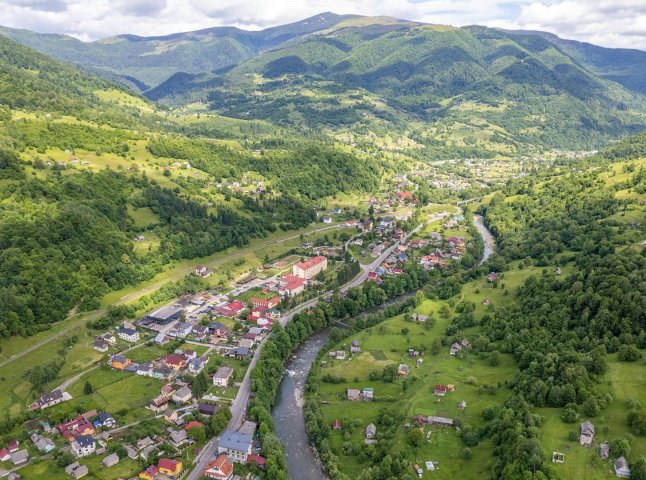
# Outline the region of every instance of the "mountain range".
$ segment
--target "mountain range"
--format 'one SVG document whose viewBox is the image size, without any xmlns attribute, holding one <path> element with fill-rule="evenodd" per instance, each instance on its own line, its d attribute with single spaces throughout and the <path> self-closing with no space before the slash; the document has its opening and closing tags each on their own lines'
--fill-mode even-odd
<svg viewBox="0 0 646 480">
<path fill-rule="evenodd" d="M 456 27 L 426 24 L 391 18 L 324 13 L 298 22 L 259 31 L 247 31 L 229 26 L 156 37 L 122 35 L 85 43 L 72 37 L 1 28 L 0 33 L 24 45 L 136 90 L 159 104 L 211 112 L 242 119 L 259 119 L 298 128 L 324 129 L 357 137 L 394 135 L 413 147 L 412 156 L 423 159 L 447 155 L 447 147 L 458 148 L 464 156 L 518 153 L 544 148 L 589 149 L 600 147 L 612 139 L 641 130 L 646 124 L 646 52 L 626 49 L 611 49 L 564 39 L 546 32 L 507 31 L 479 26 Z"/>
</svg>

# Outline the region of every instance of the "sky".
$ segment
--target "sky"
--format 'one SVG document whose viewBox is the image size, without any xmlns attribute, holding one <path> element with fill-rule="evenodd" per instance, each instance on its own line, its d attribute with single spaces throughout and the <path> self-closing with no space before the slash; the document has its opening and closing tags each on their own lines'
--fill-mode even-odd
<svg viewBox="0 0 646 480">
<path fill-rule="evenodd" d="M 553 32 L 564 38 L 588 42 L 604 46 L 646 49 L 646 0 L 358 0 L 99 0 L 0 0 L 0 25 L 28 29 L 43 33 L 63 33 L 88 41 L 125 33 L 147 36 L 160 35 L 226 25 L 254 30 L 300 20 L 327 11 L 343 14 L 384 15 L 430 23 L 459 26 L 476 24 L 504 28 L 541 30 Z"/>
</svg>

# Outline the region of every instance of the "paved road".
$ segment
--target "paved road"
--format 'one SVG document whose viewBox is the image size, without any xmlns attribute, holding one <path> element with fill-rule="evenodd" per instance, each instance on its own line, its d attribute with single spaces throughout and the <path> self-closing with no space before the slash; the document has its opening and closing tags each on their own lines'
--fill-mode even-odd
<svg viewBox="0 0 646 480">
<path fill-rule="evenodd" d="M 106 311 L 106 309 L 99 309 L 81 315 L 78 320 L 70 324 L 67 328 L 44 339 L 24 350 L 0 362 L 0 368 L 30 353 L 55 340 L 70 333 L 83 323 L 100 318 Z M 183 277 L 191 272 L 192 268 L 178 272 L 170 276 L 166 277 L 163 281 L 159 281 L 131 293 L 125 295 L 118 300 L 114 305 L 121 305 L 137 299 L 158 289 L 166 283 Z M 300 233 L 295 235 L 275 240 L 260 243 L 251 247 L 244 248 L 223 258 L 210 262 L 205 262 L 205 266 L 214 267 L 230 260 L 253 252 L 274 244 L 277 244 L 300 237 Z M 345 228 L 345 222 L 340 224 L 330 225 L 302 233 L 307 235 L 333 229 Z"/>
<path fill-rule="evenodd" d="M 250 375 L 258 360 L 265 343 L 269 336 L 267 336 L 258 347 L 251 362 L 231 407 L 232 417 L 227 428 L 235 430 L 240 427 L 245 416 L 250 392 Z M 196 465 L 184 480 L 198 480 L 209 461 L 215 457 L 217 450 L 218 438 L 213 438 L 205 447 L 196 459 Z M 368 265 L 362 265 L 362 271 L 358 276 L 340 288 L 342 292 L 359 285 L 368 278 L 368 273 L 374 271 L 397 248 L 398 242 L 387 249 L 376 259 Z M 279 321 L 283 328 L 297 313 L 317 305 L 320 295 L 299 305 L 282 316 Z M 419 231 L 426 223 L 423 223 L 404 236 L 404 241 Z M 443 218 L 446 214 L 433 214 L 428 221 L 432 221 Z"/>
</svg>

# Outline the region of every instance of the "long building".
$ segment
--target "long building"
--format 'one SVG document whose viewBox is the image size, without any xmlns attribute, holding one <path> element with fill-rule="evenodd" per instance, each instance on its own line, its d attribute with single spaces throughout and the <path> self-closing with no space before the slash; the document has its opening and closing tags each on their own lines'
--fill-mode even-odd
<svg viewBox="0 0 646 480">
<path fill-rule="evenodd" d="M 167 324 L 171 322 L 179 319 L 184 311 L 184 309 L 174 305 L 163 307 L 151 313 L 146 316 L 146 320 L 149 322 L 153 322 L 159 324 Z"/>
<path fill-rule="evenodd" d="M 327 268 L 327 258 L 323 256 L 317 256 L 305 262 L 296 263 L 293 267 L 293 275 L 304 279 L 308 280 L 314 277 L 319 273 L 323 271 Z"/>
</svg>

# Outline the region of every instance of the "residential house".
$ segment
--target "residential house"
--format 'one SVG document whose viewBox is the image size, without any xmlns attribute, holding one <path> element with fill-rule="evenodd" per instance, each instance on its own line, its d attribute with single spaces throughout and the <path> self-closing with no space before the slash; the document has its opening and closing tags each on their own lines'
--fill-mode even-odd
<svg viewBox="0 0 646 480">
<path fill-rule="evenodd" d="M 215 404 L 202 403 L 198 405 L 198 412 L 203 415 L 207 416 L 211 416 L 215 414 L 220 410 L 220 406 L 216 404 Z"/>
<path fill-rule="evenodd" d="M 207 278 L 213 274 L 213 273 L 212 269 L 210 269 L 202 265 L 197 265 L 195 268 L 195 275 L 196 275 L 203 278 Z"/>
<path fill-rule="evenodd" d="M 232 302 L 223 304 L 216 307 L 216 311 L 222 315 L 231 318 L 239 316 L 245 308 L 245 306 L 242 302 L 238 301 L 234 301 Z"/>
<path fill-rule="evenodd" d="M 176 336 L 179 338 L 185 338 L 191 334 L 193 329 L 193 325 L 189 323 L 179 323 L 175 326 Z"/>
<path fill-rule="evenodd" d="M 170 430 L 170 438 L 171 442 L 175 447 L 179 447 L 188 442 L 189 440 L 186 430 Z"/>
<path fill-rule="evenodd" d="M 54 442 L 50 439 L 42 436 L 34 432 L 30 437 L 32 441 L 38 450 L 42 453 L 47 453 L 53 450 L 55 446 Z"/>
<path fill-rule="evenodd" d="M 20 442 L 17 440 L 10 440 L 7 445 L 7 448 L 10 453 L 13 453 L 18 451 L 19 449 Z"/>
<path fill-rule="evenodd" d="M 109 348 L 109 344 L 105 341 L 101 339 L 96 339 L 93 344 L 93 349 L 101 353 L 103 353 L 107 352 Z"/>
<path fill-rule="evenodd" d="M 487 276 L 487 280 L 492 283 L 498 280 L 499 278 L 499 274 L 495 272 L 490 272 Z"/>
<path fill-rule="evenodd" d="M 248 347 L 240 346 L 236 348 L 235 348 L 233 352 L 232 352 L 234 356 L 238 359 L 247 359 L 251 357 L 251 351 Z"/>
<path fill-rule="evenodd" d="M 208 463 L 203 473 L 207 477 L 216 480 L 231 480 L 233 477 L 233 466 L 231 462 L 228 458 L 227 454 L 222 453 L 214 460 Z"/>
<path fill-rule="evenodd" d="M 614 468 L 616 476 L 622 478 L 631 478 L 631 470 L 628 463 L 623 456 L 617 459 L 614 463 Z"/>
<path fill-rule="evenodd" d="M 229 430 L 226 430 L 222 435 L 218 447 L 218 453 L 225 453 L 231 461 L 236 462 L 245 463 L 249 454 L 251 454 L 252 440 L 252 435 L 242 433 Z"/>
<path fill-rule="evenodd" d="M 30 405 L 29 410 L 43 410 L 47 408 L 62 402 L 65 401 L 65 397 L 63 393 L 60 389 L 56 389 L 50 392 L 44 392 L 41 396 L 37 401 Z"/>
<path fill-rule="evenodd" d="M 203 325 L 195 325 L 194 327 L 193 325 L 192 335 L 198 340 L 202 340 L 206 338 L 208 331 L 208 327 Z"/>
<path fill-rule="evenodd" d="M 241 347 L 252 348 L 254 344 L 254 340 L 252 339 L 246 338 L 242 338 L 239 342 L 239 346 Z"/>
<path fill-rule="evenodd" d="M 370 440 L 374 440 L 374 439 L 376 435 L 376 426 L 372 423 L 371 423 L 366 427 L 365 432 L 365 437 L 367 441 Z"/>
<path fill-rule="evenodd" d="M 136 329 L 120 326 L 117 330 L 118 337 L 124 340 L 132 343 L 136 342 L 140 340 L 139 334 Z"/>
<path fill-rule="evenodd" d="M 186 360 L 193 360 L 197 358 L 198 356 L 196 351 L 189 349 L 179 349 L 174 352 L 185 357 Z"/>
<path fill-rule="evenodd" d="M 117 340 L 115 335 L 109 332 L 107 332 L 98 337 L 98 339 L 102 340 L 113 346 L 115 345 Z"/>
<path fill-rule="evenodd" d="M 169 377 L 171 374 L 173 370 L 165 365 L 161 365 L 161 366 L 154 367 L 152 373 L 152 377 L 158 379 L 163 380 Z"/>
<path fill-rule="evenodd" d="M 89 471 L 86 465 L 80 465 L 77 461 L 65 467 L 65 473 L 69 475 L 76 480 L 77 480 L 88 474 Z"/>
<path fill-rule="evenodd" d="M 447 388 L 445 385 L 441 385 L 437 384 L 438 385 L 434 385 L 434 395 L 437 396 L 445 396 L 446 394 Z"/>
<path fill-rule="evenodd" d="M 348 400 L 353 401 L 360 401 L 361 399 L 361 395 L 359 390 L 357 389 L 347 389 L 347 391 L 346 395 Z"/>
<path fill-rule="evenodd" d="M 103 459 L 102 463 L 104 467 L 109 468 L 119 463 L 119 456 L 115 453 L 112 454 L 107 456 Z"/>
<path fill-rule="evenodd" d="M 159 472 L 168 476 L 177 477 L 181 472 L 183 468 L 183 464 L 180 460 L 163 458 L 159 460 L 158 465 Z"/>
<path fill-rule="evenodd" d="M 410 368 L 408 365 L 404 364 L 399 364 L 398 371 L 398 375 L 404 376 L 408 376 L 408 375 L 410 372 Z"/>
<path fill-rule="evenodd" d="M 366 387 L 362 389 L 361 396 L 363 401 L 372 401 L 374 398 L 374 389 L 371 387 Z"/>
<path fill-rule="evenodd" d="M 119 370 L 123 370 L 132 363 L 132 361 L 123 355 L 117 354 L 112 356 L 111 361 L 111 367 L 114 369 Z"/>
<path fill-rule="evenodd" d="M 336 356 L 335 358 L 339 360 L 345 360 L 346 356 L 346 352 L 344 350 L 340 350 L 336 352 Z"/>
<path fill-rule="evenodd" d="M 439 426 L 447 427 L 451 427 L 455 424 L 454 423 L 453 419 L 448 418 L 444 417 L 434 416 L 428 416 L 426 420 L 428 424 Z"/>
<path fill-rule="evenodd" d="M 610 450 L 610 446 L 608 441 L 604 441 L 599 447 L 599 455 L 602 460 L 606 460 L 609 458 Z"/>
<path fill-rule="evenodd" d="M 226 338 L 228 334 L 229 330 L 226 326 L 219 322 L 215 322 L 208 326 L 209 331 L 215 336 L 219 338 Z"/>
<path fill-rule="evenodd" d="M 202 371 L 206 366 L 208 362 L 208 359 L 204 358 L 195 358 L 190 361 L 188 367 L 189 372 L 193 375 L 196 375 Z"/>
<path fill-rule="evenodd" d="M 180 388 L 172 397 L 173 401 L 177 403 L 187 403 L 191 401 L 192 397 L 192 393 L 190 388 L 185 386 L 185 387 Z"/>
<path fill-rule="evenodd" d="M 164 365 L 176 371 L 183 370 L 186 366 L 186 362 L 183 356 L 173 354 L 166 355 L 161 359 Z"/>
<path fill-rule="evenodd" d="M 455 355 L 461 351 L 462 349 L 462 347 L 460 343 L 456 342 L 454 342 L 451 347 L 450 350 L 450 355 Z"/>
<path fill-rule="evenodd" d="M 152 363 L 142 363 L 137 365 L 136 370 L 136 374 L 143 376 L 152 376 L 152 373 L 153 367 Z"/>
<path fill-rule="evenodd" d="M 168 401 L 168 397 L 164 396 L 165 395 L 160 395 L 150 401 L 147 407 L 155 413 L 159 413 L 165 411 L 167 408 Z"/>
<path fill-rule="evenodd" d="M 164 420 L 170 423 L 174 424 L 176 423 L 178 419 L 178 415 L 177 411 L 171 408 L 168 408 L 164 413 Z"/>
<path fill-rule="evenodd" d="M 229 385 L 229 382 L 232 377 L 234 372 L 233 368 L 225 366 L 220 366 L 213 377 L 213 384 L 217 386 L 225 387 Z"/>
<path fill-rule="evenodd" d="M 0 449 L 0 462 L 2 462 L 10 460 L 11 456 L 9 451 L 7 448 L 4 448 Z"/>
<path fill-rule="evenodd" d="M 149 465 L 145 470 L 139 473 L 138 477 L 143 480 L 155 480 L 158 475 L 159 471 L 157 467 L 154 465 Z"/>
<path fill-rule="evenodd" d="M 581 424 L 580 431 L 580 439 L 579 441 L 581 446 L 588 447 L 592 445 L 594 439 L 595 431 L 594 425 L 590 422 L 586 420 L 586 421 Z"/>
<path fill-rule="evenodd" d="M 83 457 L 91 454 L 95 452 L 96 448 L 96 444 L 94 438 L 88 435 L 81 435 L 74 440 L 71 445 L 72 453 L 77 457 Z"/>
<path fill-rule="evenodd" d="M 29 459 L 29 454 L 27 449 L 22 449 L 24 450 L 19 450 L 14 452 L 10 454 L 10 458 L 11 462 L 15 465 L 20 465 L 26 463 Z"/>
</svg>

